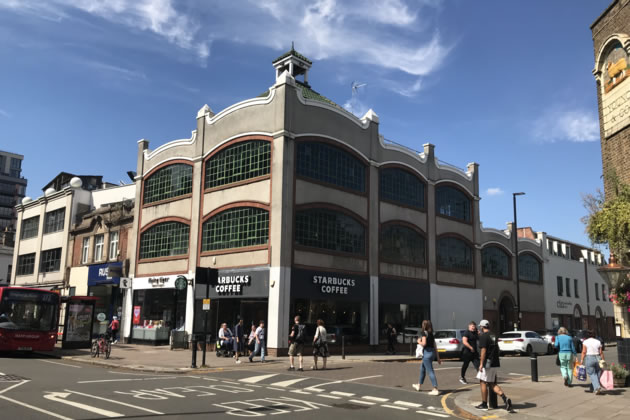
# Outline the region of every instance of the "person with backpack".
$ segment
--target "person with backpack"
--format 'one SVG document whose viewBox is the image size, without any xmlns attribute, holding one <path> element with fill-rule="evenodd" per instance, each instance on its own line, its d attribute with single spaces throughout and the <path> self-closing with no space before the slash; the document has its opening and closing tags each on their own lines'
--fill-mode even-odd
<svg viewBox="0 0 630 420">
<path fill-rule="evenodd" d="M 305 325 L 301 323 L 301 317 L 297 314 L 294 319 L 294 324 L 291 328 L 291 332 L 289 335 L 289 342 L 290 344 L 288 353 L 290 361 L 290 366 L 287 370 L 291 371 L 295 370 L 294 362 L 294 358 L 297 354 L 299 363 L 298 371 L 303 371 L 303 353 L 305 338 Z"/>
<path fill-rule="evenodd" d="M 488 320 L 482 320 L 479 324 L 482 333 L 479 337 L 478 345 L 480 353 L 480 365 L 477 377 L 480 381 L 481 394 L 482 398 L 482 402 L 474 408 L 486 411 L 489 409 L 487 401 L 488 399 L 488 386 L 492 386 L 495 393 L 500 396 L 505 404 L 505 408 L 508 412 L 512 412 L 512 402 L 497 384 L 497 373 L 500 366 L 499 353 L 499 348 L 490 334 L 490 324 Z"/>
</svg>

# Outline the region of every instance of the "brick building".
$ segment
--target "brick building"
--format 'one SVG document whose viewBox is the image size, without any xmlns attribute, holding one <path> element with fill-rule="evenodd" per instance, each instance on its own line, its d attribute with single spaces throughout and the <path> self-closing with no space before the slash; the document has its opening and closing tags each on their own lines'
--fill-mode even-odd
<svg viewBox="0 0 630 420">
<path fill-rule="evenodd" d="M 630 184 L 630 119 L 630 0 L 615 0 L 595 21 L 591 26 L 594 46 L 595 62 L 593 73 L 596 79 L 599 115 L 603 170 L 604 175 L 608 175 L 613 171 L 621 181 Z M 605 184 L 605 191 L 607 195 L 611 193 L 608 180 Z"/>
</svg>

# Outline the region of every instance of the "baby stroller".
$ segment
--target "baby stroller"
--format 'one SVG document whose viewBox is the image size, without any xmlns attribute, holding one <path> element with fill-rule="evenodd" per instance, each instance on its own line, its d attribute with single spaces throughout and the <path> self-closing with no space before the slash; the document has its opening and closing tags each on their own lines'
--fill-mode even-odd
<svg viewBox="0 0 630 420">
<path fill-rule="evenodd" d="M 221 339 L 217 339 L 216 344 L 216 356 L 219 357 L 232 357 L 234 354 L 233 348 L 233 344 L 232 340 L 225 340 L 222 346 L 221 341 Z"/>
</svg>

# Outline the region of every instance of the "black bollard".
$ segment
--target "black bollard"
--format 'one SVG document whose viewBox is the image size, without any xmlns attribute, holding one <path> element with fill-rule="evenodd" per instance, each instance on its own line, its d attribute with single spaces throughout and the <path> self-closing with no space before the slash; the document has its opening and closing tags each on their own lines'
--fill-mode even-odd
<svg viewBox="0 0 630 420">
<path fill-rule="evenodd" d="M 196 369 L 197 367 L 196 363 L 197 359 L 197 336 L 193 333 L 191 337 L 192 351 L 192 359 L 191 368 Z"/>
<path fill-rule="evenodd" d="M 538 374 L 537 359 L 537 355 L 536 353 L 532 353 L 530 357 L 531 365 L 531 376 L 532 382 L 538 382 Z"/>
<path fill-rule="evenodd" d="M 494 386 L 496 382 L 494 383 L 487 383 L 488 393 L 488 405 L 490 409 L 496 409 L 498 408 L 497 401 L 497 395 L 494 391 Z"/>
<path fill-rule="evenodd" d="M 345 360 L 345 336 L 342 336 L 342 346 L 341 351 L 342 355 L 342 359 Z"/>
</svg>

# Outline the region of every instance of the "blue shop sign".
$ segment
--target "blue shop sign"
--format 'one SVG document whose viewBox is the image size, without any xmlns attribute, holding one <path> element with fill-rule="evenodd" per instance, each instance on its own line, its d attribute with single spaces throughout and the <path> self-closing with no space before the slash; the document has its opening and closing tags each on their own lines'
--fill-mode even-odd
<svg viewBox="0 0 630 420">
<path fill-rule="evenodd" d="M 108 277 L 108 272 L 110 267 L 122 267 L 122 262 L 115 262 L 111 263 L 93 265 L 89 266 L 88 279 L 88 286 L 92 286 L 113 284 L 120 285 L 120 277 Z"/>
</svg>

